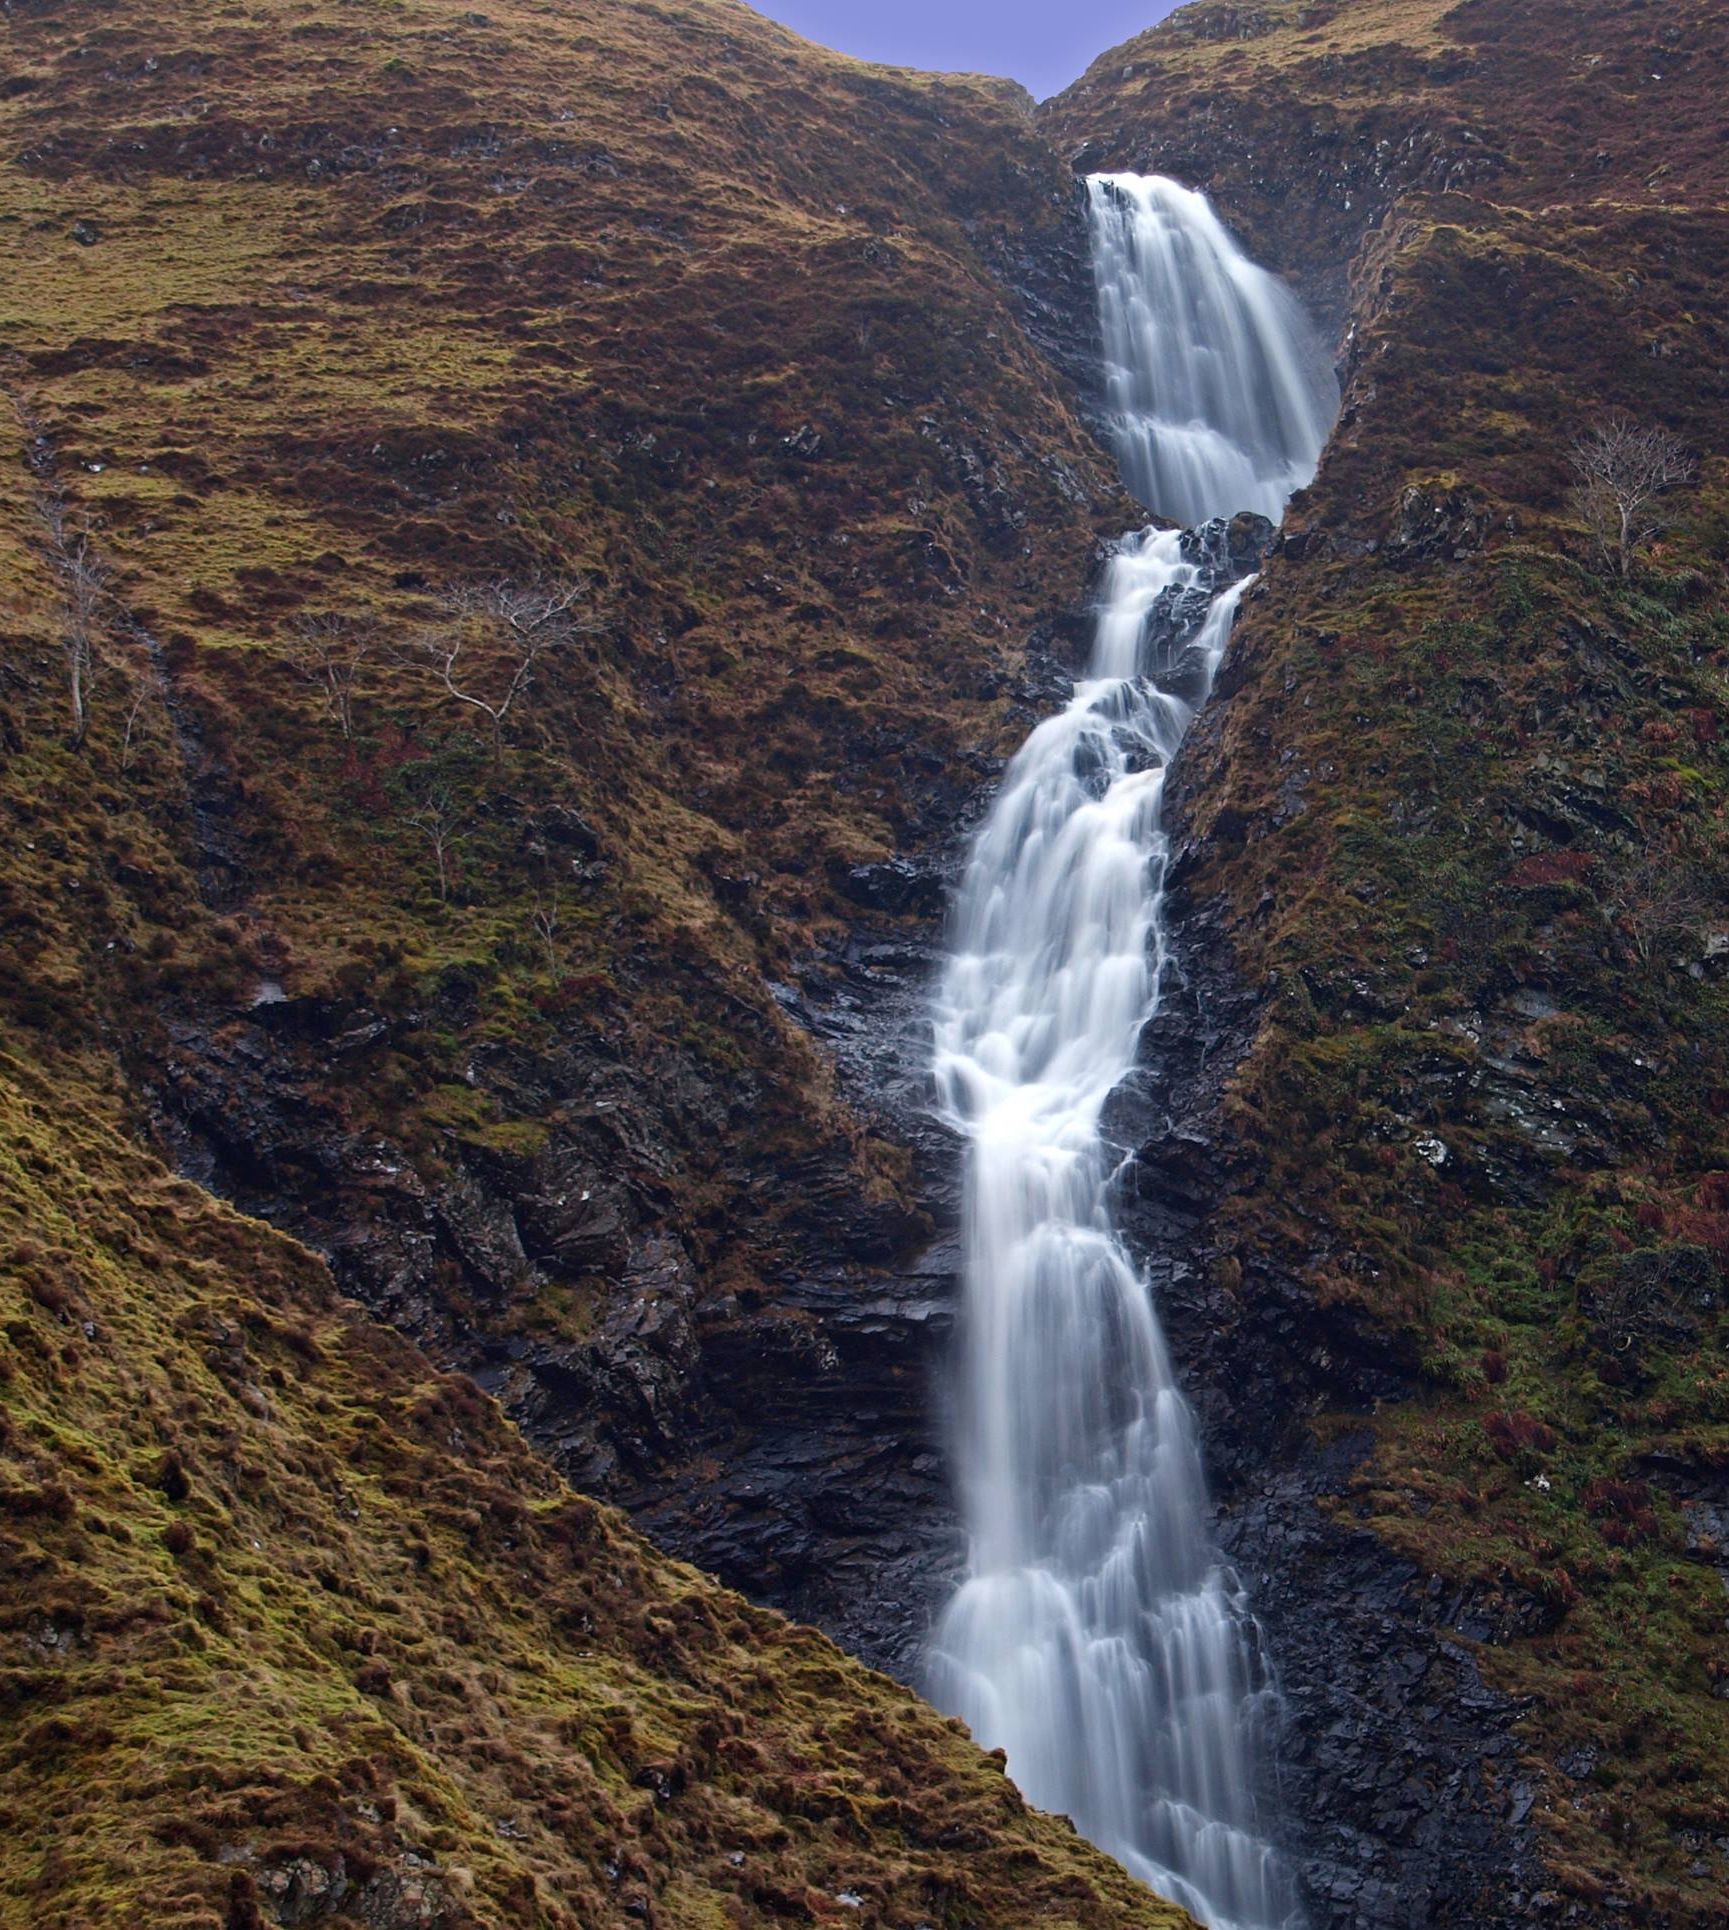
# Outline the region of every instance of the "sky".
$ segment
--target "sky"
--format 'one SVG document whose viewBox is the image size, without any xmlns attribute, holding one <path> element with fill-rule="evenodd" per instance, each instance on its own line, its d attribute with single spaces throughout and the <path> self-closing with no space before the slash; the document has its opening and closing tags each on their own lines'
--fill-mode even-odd
<svg viewBox="0 0 1729 1930">
<path fill-rule="evenodd" d="M 1172 10 L 1176 0 L 749 0 L 760 11 L 826 46 L 860 57 L 910 66 L 1006 75 L 1022 82 L 1037 98 L 1045 98 L 1071 83 L 1097 56 L 1148 27 Z"/>
</svg>

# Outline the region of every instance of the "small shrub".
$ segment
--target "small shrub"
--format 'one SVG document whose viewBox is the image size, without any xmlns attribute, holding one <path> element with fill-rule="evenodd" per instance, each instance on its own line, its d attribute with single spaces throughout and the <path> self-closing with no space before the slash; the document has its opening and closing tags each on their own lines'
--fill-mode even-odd
<svg viewBox="0 0 1729 1930">
<path fill-rule="evenodd" d="M 1504 881 L 1510 888 L 1523 889 L 1582 883 L 1589 877 L 1595 862 L 1590 853 L 1574 850 L 1558 850 L 1530 855 L 1519 861 L 1508 873 Z"/>
<path fill-rule="evenodd" d="M 1551 1428 L 1527 1412 L 1510 1410 L 1491 1413 L 1482 1422 L 1484 1432 L 1497 1456 L 1508 1463 L 1548 1454 L 1556 1445 L 1556 1436 Z"/>
<path fill-rule="evenodd" d="M 190 1479 L 179 1453 L 169 1449 L 162 1457 L 154 1477 L 154 1485 L 170 1501 L 178 1504 L 185 1501 L 191 1493 Z"/>
<path fill-rule="evenodd" d="M 1599 1476 L 1587 1486 L 1583 1498 L 1587 1514 L 1597 1521 L 1602 1538 L 1613 1547 L 1627 1547 L 1655 1539 L 1660 1529 L 1651 1504 L 1651 1493 L 1648 1483 L 1641 1480 L 1623 1481 Z"/>
</svg>

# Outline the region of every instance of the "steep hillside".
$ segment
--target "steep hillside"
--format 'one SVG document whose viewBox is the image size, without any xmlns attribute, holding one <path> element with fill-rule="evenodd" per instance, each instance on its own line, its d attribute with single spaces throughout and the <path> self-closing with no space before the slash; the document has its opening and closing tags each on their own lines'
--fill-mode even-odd
<svg viewBox="0 0 1729 1930">
<path fill-rule="evenodd" d="M 1048 112 L 1052 136 L 1086 164 L 1167 170 L 1210 189 L 1226 217 L 1340 324 L 1346 387 L 1340 430 L 1241 623 L 1216 705 L 1185 756 L 1182 897 L 1190 996 L 1148 1042 L 1150 1099 L 1126 1099 L 1122 1127 L 1144 1144 L 1135 1212 L 1204 1402 L 1239 1557 L 1252 1574 L 1292 1702 L 1291 1810 L 1325 1922 L 1719 1921 L 1729 1884 L 1729 1691 L 1723 1647 L 1729 1408 L 1722 1274 L 1729 1261 L 1729 876 L 1724 712 L 1729 700 L 1729 393 L 1721 292 L 1729 265 L 1729 152 L 1718 137 L 1729 19 L 1720 5 L 1357 4 L 1197 6 L 1103 59 Z M 1621 578 L 1593 548 L 1568 499 L 1572 439 L 1617 412 L 1677 434 L 1698 463 L 1696 484 L 1671 498 L 1676 526 Z"/>
<path fill-rule="evenodd" d="M 823 1034 L 888 1056 L 867 1097 L 885 1106 L 901 987 L 917 985 L 956 826 L 1045 687 L 1028 641 L 1060 631 L 1095 532 L 1129 516 L 1039 340 L 1086 360 L 1088 284 L 1069 181 L 1010 85 L 892 74 L 827 55 L 734 5 L 268 2 L 173 12 L 121 1 L 9 10 L 0 207 L 12 286 L 0 336 L 6 394 L 4 896 L 16 930 L 3 1009 L 55 1038 L 99 1024 L 124 1057 L 177 1164 L 327 1252 L 345 1289 L 495 1386 L 586 1485 L 638 1498 L 653 1479 L 678 1496 L 669 1530 L 712 1519 L 718 1562 L 736 1500 L 701 1501 L 717 1469 L 737 1467 L 793 1383 L 830 1411 L 796 1449 L 845 1510 L 859 1460 L 929 1502 L 941 1485 L 921 1441 L 923 1308 L 831 1333 L 831 1309 L 928 1238 L 931 1171 L 837 1077 Z M 750 1505 L 793 1539 L 773 1560 L 736 1549 L 735 1570 L 813 1613 L 834 1612 L 835 1577 L 808 1553 L 811 1476 L 779 1500 L 754 1476 Z M 832 1363 L 852 1345 L 903 1426 L 877 1426 Z M 71 749 L 65 639 L 86 639 L 89 730 Z M 767 1488 L 793 1450 L 771 1429 Z M 535 657 L 496 737 L 489 716 Z"/>
<path fill-rule="evenodd" d="M 119 1131 L 112 1094 L 69 1060 L 48 1071 L 7 1056 L 0 1070 L 0 1924 L 46 1929 L 139 1924 L 237 1930 L 268 1924 L 560 1927 L 653 1924 L 669 1930 L 786 1923 L 1186 1925 L 1056 1820 L 1035 1816 L 961 1731 L 828 1645 L 653 1552 L 611 1511 L 565 1489 L 468 1380 L 450 1377 L 339 1298 L 312 1255 L 168 1173 Z"/>
<path fill-rule="evenodd" d="M 1 1917 L 7 1924 L 414 1924 L 1176 1922 L 1062 1825 L 1027 1815 L 995 1763 L 887 1680 L 659 1555 L 535 1458 L 482 1394 L 337 1297 L 321 1261 L 205 1191 L 223 1192 L 322 1245 L 343 1288 L 491 1379 L 592 1484 L 688 1456 L 702 1370 L 731 1331 L 719 1398 L 831 1371 L 831 1350 L 779 1285 L 819 1240 L 830 1282 L 900 1251 L 922 1224 L 905 1150 L 879 1138 L 778 1003 L 821 1000 L 825 949 L 934 900 L 930 858 L 1005 737 L 1053 581 L 1066 599 L 1113 486 L 1035 342 L 1074 275 L 1066 184 L 1014 89 L 889 77 L 826 57 L 733 7 L 331 5 L 131 6 L 8 10 L 0 211 L 7 252 L 0 680 L 5 1342 L 0 1343 Z M 693 1517 L 715 1460 L 674 1486 Z"/>
<path fill-rule="evenodd" d="M 953 1153 L 924 1117 L 917 1016 L 952 859 L 1005 754 L 1063 692 L 1095 545 L 1135 519 L 1087 425 L 1095 350 L 1076 170 L 1137 167 L 1195 182 L 1337 334 L 1345 408 L 1315 487 L 1299 498 L 1172 785 L 1183 840 L 1173 897 L 1183 976 L 1119 1105 L 1128 1228 L 1151 1267 L 1288 1705 L 1285 1822 L 1315 1925 L 1717 1923 L 1729 1885 L 1729 1372 L 1722 1296 L 1729 1259 L 1729 339 L 1729 145 L 1720 139 L 1729 15 L 1707 0 L 1283 0 L 1186 7 L 1040 111 L 1005 82 L 894 73 L 829 56 L 725 0 L 242 0 L 198 10 L 14 0 L 0 85 L 0 890 L 7 1308 L 0 1352 L 3 1920 L 370 1923 L 1141 1922 L 1165 1917 L 902 1691 L 658 1554 L 573 1485 L 628 1504 L 660 1541 L 906 1671 L 954 1552 L 928 1379 L 952 1271 Z M 1569 501 L 1572 439 L 1618 411 L 1680 437 L 1698 472 L 1625 576 L 1605 565 Z"/>
</svg>

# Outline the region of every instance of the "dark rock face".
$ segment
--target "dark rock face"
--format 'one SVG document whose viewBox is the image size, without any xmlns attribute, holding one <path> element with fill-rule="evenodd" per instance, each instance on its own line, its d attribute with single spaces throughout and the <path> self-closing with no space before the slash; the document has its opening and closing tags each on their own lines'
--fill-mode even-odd
<svg viewBox="0 0 1729 1930">
<path fill-rule="evenodd" d="M 1489 521 L 1489 507 L 1480 495 L 1464 488 L 1444 489 L 1411 485 L 1401 494 L 1394 532 L 1386 547 L 1387 560 L 1399 566 L 1438 557 L 1460 560 L 1482 548 Z"/>
<path fill-rule="evenodd" d="M 1219 1523 L 1222 1542 L 1247 1582 L 1285 1694 L 1285 1725 L 1276 1797 L 1312 1924 L 1354 1926 L 1529 1923 L 1542 1872 L 1522 1824 L 1534 1803 L 1534 1786 L 1521 1778 L 1511 1725 L 1519 1708 L 1483 1684 L 1471 1643 L 1495 1638 L 1497 1607 L 1464 1599 L 1393 1558 L 1374 1535 L 1329 1518 L 1328 1504 L 1341 1493 L 1368 1440 L 1346 1437 L 1290 1466 L 1264 1470 L 1253 1493 L 1239 1493 Z"/>
<path fill-rule="evenodd" d="M 920 918 L 862 919 L 832 953 L 812 960 L 798 983 L 775 986 L 777 1002 L 831 1054 L 841 1092 L 877 1133 L 912 1152 L 916 1197 L 937 1238 L 885 1262 L 881 1249 L 860 1254 L 856 1208 L 843 1200 L 805 1226 L 799 1269 L 773 1284 L 772 1304 L 747 1306 L 730 1297 L 703 1309 L 696 1325 L 701 1373 L 680 1454 L 701 1461 L 639 1475 L 611 1489 L 655 1540 L 751 1595 L 828 1631 L 869 1664 L 916 1683 L 930 1616 L 949 1588 L 961 1558 L 936 1405 L 941 1353 L 953 1321 L 960 1149 L 929 1112 L 926 1007 L 941 940 L 936 910 L 946 901 L 961 847 L 955 840 L 942 859 L 869 868 L 897 905 L 910 877 Z M 546 1431 L 531 1407 L 523 1415 L 532 1435 Z"/>
<path fill-rule="evenodd" d="M 1102 356 L 1084 181 L 1076 178 L 1070 191 L 1065 220 L 1033 241 L 1017 235 L 1000 236 L 990 257 L 997 276 L 1014 294 L 1021 322 L 1029 338 L 1065 379 L 1085 421 L 1102 442 L 1108 440 L 1108 416 L 1099 377 Z M 1073 171 L 1080 178 L 1087 170 L 1077 166 Z"/>
<path fill-rule="evenodd" d="M 480 1069 L 489 1084 L 509 1079 L 514 1106 L 564 1112 L 567 1121 L 533 1157 L 464 1146 L 432 1172 L 400 1143 L 347 1128 L 335 1093 L 392 1042 L 393 1023 L 363 1008 L 274 998 L 241 1015 L 179 1021 L 153 1084 L 160 1131 L 183 1171 L 323 1251 L 345 1290 L 486 1388 L 575 1482 L 633 1511 L 659 1543 L 749 1594 L 830 1631 L 865 1659 L 908 1680 L 917 1677 L 927 1606 L 944 1592 L 958 1549 L 932 1406 L 936 1354 L 951 1319 L 953 1244 L 923 1231 L 956 1217 L 957 1150 L 926 1112 L 924 1011 L 940 925 L 932 916 L 861 922 L 833 955 L 812 961 L 807 984 L 775 988 L 783 1008 L 832 1052 L 844 1091 L 879 1133 L 915 1154 L 922 1219 L 857 1198 L 845 1163 L 815 1151 L 800 1170 L 760 1174 L 760 1183 L 799 1191 L 784 1275 L 743 1292 L 707 1292 L 685 1241 L 652 1223 L 653 1204 L 619 1182 L 620 1147 L 665 1166 L 668 1097 L 685 1132 L 726 1136 L 727 1101 L 686 1065 L 680 1092 L 570 1041 L 548 1055 Z M 579 1339 L 514 1331 L 513 1308 L 542 1281 L 599 1274 L 611 1281 Z M 571 1117 L 576 1093 L 592 1097 L 585 1116 Z"/>
<path fill-rule="evenodd" d="M 1143 1035 L 1140 1067 L 1112 1100 L 1106 1129 L 1133 1153 L 1118 1203 L 1124 1229 L 1146 1264 L 1171 1347 L 1200 1420 L 1218 1506 L 1218 1540 L 1243 1577 L 1284 1694 L 1285 1718 L 1271 1801 L 1281 1818 L 1310 1923 L 1332 1930 L 1451 1924 L 1489 1927 L 1531 1922 L 1543 1879 L 1528 1818 L 1536 1796 L 1518 1770 L 1517 1704 L 1485 1685 L 1471 1650 L 1530 1630 L 1545 1607 L 1520 1591 L 1459 1590 L 1423 1574 L 1350 1519 L 1349 1478 L 1372 1446 L 1367 1431 L 1319 1441 L 1305 1423 L 1318 1410 L 1362 1412 L 1412 1393 L 1414 1364 L 1370 1348 L 1360 1327 L 1329 1314 L 1294 1278 L 1244 1270 L 1211 1236 L 1210 1215 L 1233 1188 L 1253 1183 L 1221 1122 L 1224 1084 L 1252 1037 L 1260 998 L 1235 974 L 1216 909 L 1188 896 L 1185 822 L 1193 802 L 1180 758 L 1166 797 L 1175 842 L 1167 914 L 1174 958 L 1159 1014 Z"/>
</svg>

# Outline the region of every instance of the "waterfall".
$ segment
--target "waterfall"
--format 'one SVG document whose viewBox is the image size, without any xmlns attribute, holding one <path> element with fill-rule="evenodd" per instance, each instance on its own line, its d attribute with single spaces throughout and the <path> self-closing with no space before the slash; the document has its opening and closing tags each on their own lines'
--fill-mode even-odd
<svg viewBox="0 0 1729 1930">
<path fill-rule="evenodd" d="M 1289 1886 L 1255 1809 L 1257 1739 L 1274 1695 L 1240 1585 L 1213 1545 L 1196 1428 L 1173 1374 L 1149 1291 L 1112 1225 L 1112 1152 L 1100 1134 L 1101 1109 L 1134 1064 L 1140 1031 L 1157 1003 L 1164 959 L 1161 795 L 1168 763 L 1210 687 L 1244 585 L 1224 587 L 1223 528 L 1144 531 L 1125 538 L 1109 566 L 1090 664 L 1065 710 L 1038 726 L 1015 758 L 969 858 L 933 1016 L 938 1105 L 968 1142 L 956 1454 L 969 1569 L 932 1635 L 932 1698 L 965 1718 L 982 1744 L 1006 1749 L 1009 1770 L 1031 1802 L 1069 1814 L 1086 1835 L 1211 1926 L 1264 1930 L 1295 1921 Z M 1089 181 L 1095 267 L 1120 466 L 1148 507 L 1192 523 L 1246 509 L 1277 518 L 1290 492 L 1311 478 L 1338 399 L 1332 376 L 1296 303 L 1238 250 L 1203 197 L 1162 179 L 1110 175 Z"/>
<path fill-rule="evenodd" d="M 1337 386 L 1313 331 L 1288 290 L 1241 254 L 1203 195 L 1160 177 L 1092 176 L 1089 185 L 1105 373 L 1120 467 L 1130 490 L 1154 512 L 1183 524 L 1247 509 L 1278 520 L 1290 495 L 1310 480 L 1337 407 Z"/>
</svg>

